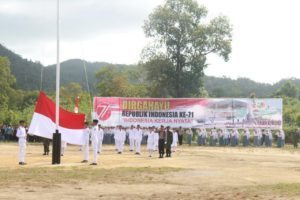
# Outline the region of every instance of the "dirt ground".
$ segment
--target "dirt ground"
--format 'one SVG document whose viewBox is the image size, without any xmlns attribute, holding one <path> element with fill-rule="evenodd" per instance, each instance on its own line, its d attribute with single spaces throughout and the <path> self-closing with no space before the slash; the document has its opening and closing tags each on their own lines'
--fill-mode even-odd
<svg viewBox="0 0 300 200">
<path fill-rule="evenodd" d="M 232 148 L 185 146 L 178 148 L 171 158 L 158 159 L 157 151 L 151 159 L 143 146 L 142 155 L 136 155 L 128 151 L 128 145 L 122 156 L 116 153 L 113 146 L 103 146 L 104 151 L 99 158 L 99 166 L 94 166 L 79 163 L 82 159 L 82 153 L 77 146 L 68 146 L 65 155 L 62 159 L 62 164 L 58 166 L 51 165 L 51 156 L 42 156 L 42 144 L 28 144 L 26 158 L 27 166 L 18 166 L 18 147 L 16 143 L 0 143 L 0 199 L 57 199 L 168 199 L 215 199 L 219 200 L 248 199 L 300 199 L 300 151 L 288 147 L 284 149 L 248 148 Z"/>
</svg>

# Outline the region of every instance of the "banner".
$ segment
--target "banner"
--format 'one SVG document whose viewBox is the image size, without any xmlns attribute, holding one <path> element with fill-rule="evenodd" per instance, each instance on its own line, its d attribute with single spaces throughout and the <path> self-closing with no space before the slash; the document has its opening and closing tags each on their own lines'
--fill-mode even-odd
<svg viewBox="0 0 300 200">
<path fill-rule="evenodd" d="M 157 127 L 161 125 L 175 127 L 241 127 L 251 127 L 249 128 L 259 127 L 282 128 L 282 99 L 221 99 L 199 98 L 173 98 L 169 99 L 157 98 L 130 98 L 108 97 L 94 97 L 94 108 L 93 117 L 99 120 L 102 126 L 114 126 L 118 125 L 129 126 L 138 124 L 145 127 L 152 126 Z"/>
</svg>

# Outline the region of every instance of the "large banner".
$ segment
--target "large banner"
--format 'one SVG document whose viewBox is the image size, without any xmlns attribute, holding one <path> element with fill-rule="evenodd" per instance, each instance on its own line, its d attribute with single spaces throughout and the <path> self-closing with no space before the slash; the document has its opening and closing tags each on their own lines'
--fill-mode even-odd
<svg viewBox="0 0 300 200">
<path fill-rule="evenodd" d="M 172 127 L 245 127 L 259 127 L 282 128 L 282 99 L 220 99 L 198 98 L 181 98 L 177 99 L 159 98 L 130 98 L 108 97 L 94 97 L 94 108 L 93 117 L 99 120 L 99 123 L 104 126 L 114 126 L 118 125 L 129 126 L 131 125 L 152 126 L 168 125 Z"/>
</svg>

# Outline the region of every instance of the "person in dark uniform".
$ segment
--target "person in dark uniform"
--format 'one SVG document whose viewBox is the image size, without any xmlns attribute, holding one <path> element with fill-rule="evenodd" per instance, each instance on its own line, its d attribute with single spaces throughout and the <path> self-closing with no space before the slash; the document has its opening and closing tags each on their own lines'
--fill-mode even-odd
<svg viewBox="0 0 300 200">
<path fill-rule="evenodd" d="M 44 153 L 43 155 L 49 155 L 50 150 L 49 149 L 50 143 L 50 139 L 46 138 L 43 138 Z"/>
<path fill-rule="evenodd" d="M 166 142 L 166 157 L 171 157 L 171 146 L 173 142 L 173 134 L 170 130 L 170 128 L 168 125 L 166 135 L 167 136 L 166 139 L 167 139 Z"/>
<path fill-rule="evenodd" d="M 166 132 L 163 125 L 161 125 L 161 126 L 158 133 L 159 135 L 159 158 L 163 158 L 164 156 L 165 151 L 164 149 L 166 136 Z"/>
<path fill-rule="evenodd" d="M 178 132 L 178 137 L 179 145 L 182 145 L 183 139 L 184 130 L 183 130 L 181 126 L 180 125 Z"/>
<path fill-rule="evenodd" d="M 297 129 L 295 129 L 293 136 L 293 144 L 294 148 L 298 148 L 299 138 L 299 133 Z"/>
</svg>

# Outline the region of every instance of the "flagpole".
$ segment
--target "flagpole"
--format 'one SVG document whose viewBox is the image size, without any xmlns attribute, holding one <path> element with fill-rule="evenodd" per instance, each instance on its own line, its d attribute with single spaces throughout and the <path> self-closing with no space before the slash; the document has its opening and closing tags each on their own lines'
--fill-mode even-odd
<svg viewBox="0 0 300 200">
<path fill-rule="evenodd" d="M 59 4 L 59 0 L 57 0 L 57 58 L 56 75 L 56 130 L 60 129 L 59 128 L 59 106 L 60 100 L 59 102 L 60 88 L 60 53 L 60 14 L 59 10 L 60 8 Z"/>
<path fill-rule="evenodd" d="M 55 114 L 56 130 L 54 134 L 53 135 L 53 141 L 52 160 L 52 164 L 60 164 L 61 144 L 61 135 L 59 132 L 59 107 L 60 101 L 59 103 L 60 97 L 60 0 L 57 0 L 57 46 L 57 57 L 56 76 L 56 110 Z"/>
</svg>

